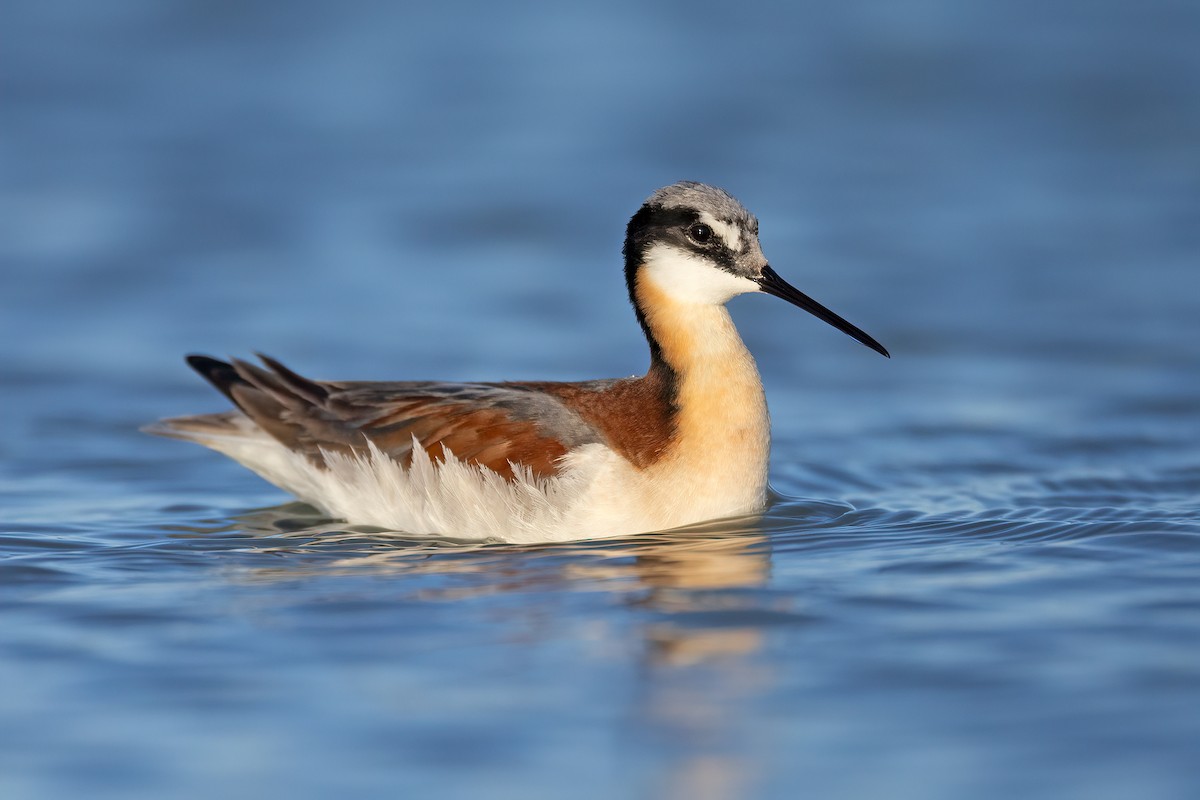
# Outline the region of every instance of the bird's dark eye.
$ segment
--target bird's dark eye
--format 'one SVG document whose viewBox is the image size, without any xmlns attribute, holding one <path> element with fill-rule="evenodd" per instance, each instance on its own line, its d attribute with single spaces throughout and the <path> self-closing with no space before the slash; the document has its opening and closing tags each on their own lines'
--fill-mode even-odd
<svg viewBox="0 0 1200 800">
<path fill-rule="evenodd" d="M 711 241 L 713 234 L 713 230 L 708 225 L 701 223 L 695 223 L 688 228 L 688 235 L 694 241 L 700 244 L 706 244 Z"/>
</svg>

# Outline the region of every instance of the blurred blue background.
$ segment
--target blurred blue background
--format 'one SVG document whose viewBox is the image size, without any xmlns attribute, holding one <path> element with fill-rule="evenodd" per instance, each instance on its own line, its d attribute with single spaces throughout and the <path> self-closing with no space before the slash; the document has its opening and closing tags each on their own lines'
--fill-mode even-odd
<svg viewBox="0 0 1200 800">
<path fill-rule="evenodd" d="M 61 2 L 5 6 L 0 37 L 0 552 L 0 794 L 11 797 L 147 794 L 349 796 L 396 792 L 505 796 L 790 797 L 801 791 L 877 797 L 1180 797 L 1196 794 L 1200 688 L 1200 419 L 1200 6 L 1183 2 L 724 4 L 497 4 Z M 761 523 L 620 546 L 458 552 L 351 531 L 307 517 L 279 492 L 214 454 L 136 434 L 154 417 L 221 409 L 225 403 L 179 360 L 183 352 L 270 353 L 315 378 L 572 379 L 635 374 L 648 360 L 622 286 L 619 249 L 626 219 L 654 188 L 683 178 L 723 185 L 760 216 L 764 250 L 781 275 L 883 341 L 890 363 L 787 305 L 759 296 L 736 299 L 731 309 L 763 372 L 775 425 L 772 482 L 785 498 Z"/>
</svg>

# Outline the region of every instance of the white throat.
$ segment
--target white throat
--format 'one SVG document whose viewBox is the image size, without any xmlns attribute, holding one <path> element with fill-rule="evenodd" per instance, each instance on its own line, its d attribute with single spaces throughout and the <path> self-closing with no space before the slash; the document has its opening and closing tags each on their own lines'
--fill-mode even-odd
<svg viewBox="0 0 1200 800">
<path fill-rule="evenodd" d="M 745 293 L 760 291 L 758 285 L 747 278 L 731 274 L 701 257 L 665 243 L 657 243 L 648 249 L 643 260 L 643 275 L 662 292 L 673 300 L 682 303 L 704 305 L 722 305 L 735 296 Z"/>
</svg>

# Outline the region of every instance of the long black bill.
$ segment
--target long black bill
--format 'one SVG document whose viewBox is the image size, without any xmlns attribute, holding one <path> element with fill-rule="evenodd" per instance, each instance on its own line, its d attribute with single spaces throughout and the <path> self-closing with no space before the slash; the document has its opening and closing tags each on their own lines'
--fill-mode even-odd
<svg viewBox="0 0 1200 800">
<path fill-rule="evenodd" d="M 785 300 L 809 312 L 865 345 L 886 357 L 890 358 L 888 351 L 869 335 L 793 287 L 780 277 L 769 265 L 762 269 L 762 277 L 757 281 L 764 292 Z"/>
</svg>

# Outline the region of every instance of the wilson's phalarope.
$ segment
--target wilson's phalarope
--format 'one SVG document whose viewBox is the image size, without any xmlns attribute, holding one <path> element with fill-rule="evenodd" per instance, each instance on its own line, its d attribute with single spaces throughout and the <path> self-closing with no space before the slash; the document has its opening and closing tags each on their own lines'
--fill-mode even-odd
<svg viewBox="0 0 1200 800">
<path fill-rule="evenodd" d="M 238 359 L 228 363 L 203 356 L 188 356 L 188 362 L 233 402 L 237 410 L 160 421 L 149 432 L 194 441 L 221 452 L 336 518 L 403 531 L 521 542 L 577 539 L 638 533 L 761 511 L 766 507 L 769 421 L 760 375 L 723 305 L 739 293 L 766 292 L 803 308 L 887 357 L 887 351 L 874 339 L 789 285 L 769 266 L 759 245 L 757 219 L 724 190 L 698 183 L 682 182 L 657 190 L 629 221 L 623 251 L 629 296 L 650 347 L 650 367 L 643 377 L 570 383 L 540 382 L 480 383 L 312 381 L 261 355 L 262 367 Z"/>
</svg>

